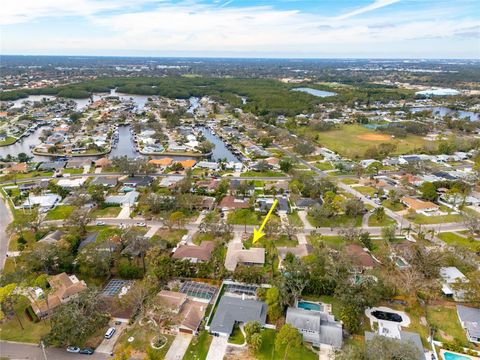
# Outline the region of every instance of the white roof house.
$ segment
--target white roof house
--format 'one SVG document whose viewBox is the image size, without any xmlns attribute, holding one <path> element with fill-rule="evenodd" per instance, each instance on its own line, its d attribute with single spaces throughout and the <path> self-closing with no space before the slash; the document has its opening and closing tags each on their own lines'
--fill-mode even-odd
<svg viewBox="0 0 480 360">
<path fill-rule="evenodd" d="M 440 270 L 440 275 L 443 280 L 442 290 L 443 294 L 452 298 L 457 301 L 463 301 L 464 297 L 464 291 L 461 289 L 456 289 L 454 286 L 463 283 L 468 282 L 468 280 L 462 272 L 458 268 L 454 267 L 442 267 Z"/>
<path fill-rule="evenodd" d="M 135 203 L 138 198 L 139 194 L 137 191 L 132 191 L 124 194 L 108 196 L 105 200 L 106 203 L 113 204 L 118 204 L 122 206 L 127 206 L 125 205 L 131 206 Z"/>
<path fill-rule="evenodd" d="M 24 208 L 31 208 L 34 206 L 38 206 L 43 210 L 47 210 L 52 208 L 58 203 L 61 201 L 61 197 L 59 195 L 55 194 L 44 194 L 46 195 L 41 195 L 37 196 L 33 195 L 29 195 L 28 199 L 22 204 L 23 209 Z"/>
<path fill-rule="evenodd" d="M 83 185 L 85 182 L 87 178 L 85 177 L 80 177 L 82 178 L 68 179 L 62 179 L 58 180 L 57 185 L 62 187 L 65 188 L 77 188 Z"/>
</svg>

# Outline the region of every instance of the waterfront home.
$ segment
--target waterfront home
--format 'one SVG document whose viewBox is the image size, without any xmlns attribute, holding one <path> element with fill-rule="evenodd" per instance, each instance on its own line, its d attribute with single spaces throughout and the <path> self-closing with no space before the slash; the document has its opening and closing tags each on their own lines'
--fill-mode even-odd
<svg viewBox="0 0 480 360">
<path fill-rule="evenodd" d="M 83 291 L 87 290 L 87 285 L 83 280 L 79 280 L 75 275 L 67 275 L 65 272 L 57 275 L 51 276 L 47 279 L 50 286 L 50 290 L 48 294 L 44 294 L 43 291 L 34 291 L 34 293 L 30 295 L 31 302 L 31 306 L 35 314 L 40 318 L 44 318 L 50 315 L 54 312 L 55 308 L 62 304 L 66 303 L 78 296 Z M 48 300 L 44 297 L 48 297 Z"/>
<path fill-rule="evenodd" d="M 104 157 L 95 161 L 95 167 L 99 167 L 103 168 L 106 167 L 110 167 L 112 165 L 112 161 L 109 159 L 105 157 Z"/>
<path fill-rule="evenodd" d="M 168 158 L 156 159 L 150 159 L 148 163 L 154 166 L 162 168 L 165 168 L 173 164 L 173 160 L 174 159 L 166 157 Z"/>
<path fill-rule="evenodd" d="M 65 161 L 50 161 L 48 162 L 44 162 L 39 165 L 38 170 L 51 171 L 58 171 L 64 168 L 67 162 Z"/>
<path fill-rule="evenodd" d="M 291 325 L 301 333 L 304 341 L 318 347 L 325 346 L 335 349 L 339 349 L 342 347 L 343 337 L 342 323 L 335 321 L 334 316 L 323 311 L 319 311 L 294 307 L 288 307 L 286 315 L 286 323 Z"/>
<path fill-rule="evenodd" d="M 236 324 L 245 324 L 248 322 L 256 321 L 262 326 L 266 324 L 267 306 L 264 302 L 242 297 L 223 296 L 220 300 L 216 309 L 211 323 L 209 327 L 209 332 L 217 336 L 228 337 L 231 335 Z"/>
<path fill-rule="evenodd" d="M 464 329 L 467 337 L 469 341 L 475 343 L 480 344 L 480 308 L 466 307 L 468 306 L 456 305 L 459 320 L 463 329 Z"/>
<path fill-rule="evenodd" d="M 201 161 L 195 165 L 195 168 L 211 170 L 212 171 L 218 171 L 220 167 L 219 163 L 215 162 Z"/>
</svg>

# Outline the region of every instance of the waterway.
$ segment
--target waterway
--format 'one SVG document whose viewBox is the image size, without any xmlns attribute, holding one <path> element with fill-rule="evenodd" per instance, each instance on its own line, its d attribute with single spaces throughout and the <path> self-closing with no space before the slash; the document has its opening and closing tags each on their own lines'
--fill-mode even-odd
<svg viewBox="0 0 480 360">
<path fill-rule="evenodd" d="M 294 88 L 290 90 L 292 91 L 303 92 L 318 97 L 326 97 L 338 95 L 336 93 L 332 92 L 326 91 L 310 88 L 305 87 L 301 87 L 299 88 Z"/>
<path fill-rule="evenodd" d="M 445 107 L 440 106 L 436 107 L 414 107 L 409 109 L 413 113 L 423 111 L 432 111 L 434 115 L 439 115 L 437 116 L 443 117 L 449 115 L 453 116 L 457 114 L 459 118 L 468 118 L 472 121 L 480 121 L 480 113 L 470 112 L 472 111 L 455 110 Z"/>
<path fill-rule="evenodd" d="M 223 140 L 218 137 L 211 132 L 208 128 L 202 127 L 201 126 L 200 130 L 207 140 L 214 144 L 214 148 L 212 152 L 211 159 L 215 161 L 225 159 L 229 162 L 233 162 L 240 163 L 239 159 L 229 150 Z"/>
</svg>

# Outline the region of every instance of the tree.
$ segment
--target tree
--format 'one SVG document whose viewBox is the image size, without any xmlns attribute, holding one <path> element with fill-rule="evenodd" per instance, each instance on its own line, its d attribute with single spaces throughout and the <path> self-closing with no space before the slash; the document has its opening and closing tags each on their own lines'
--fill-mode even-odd
<svg viewBox="0 0 480 360">
<path fill-rule="evenodd" d="M 105 251 L 104 249 L 95 247 L 95 245 L 93 244 L 82 249 L 77 256 L 75 262 L 78 267 L 81 274 L 87 277 L 94 278 L 105 278 L 109 277 L 111 273 L 110 271 L 113 259 L 112 252 L 110 251 Z"/>
<path fill-rule="evenodd" d="M 129 242 L 123 251 L 123 252 L 132 256 L 140 257 L 142 264 L 143 272 L 145 275 L 146 269 L 145 256 L 147 252 L 150 248 L 151 244 L 150 240 L 146 237 L 142 235 L 135 235 Z"/>
<path fill-rule="evenodd" d="M 17 319 L 22 330 L 25 330 L 19 316 L 15 309 L 16 304 L 18 300 L 18 296 L 15 292 L 18 284 L 12 283 L 4 286 L 0 288 L 0 322 L 7 316 L 13 313 Z"/>
<path fill-rule="evenodd" d="M 357 216 L 363 214 L 365 211 L 365 207 L 363 201 L 357 198 L 351 198 L 346 201 L 344 205 L 345 210 L 345 214 L 349 216 Z"/>
<path fill-rule="evenodd" d="M 290 253 L 285 257 L 283 264 L 284 268 L 282 274 L 282 284 L 286 292 L 283 296 L 290 296 L 289 303 L 293 304 L 301 295 L 308 282 L 308 271 L 304 263 Z"/>
<path fill-rule="evenodd" d="M 296 143 L 294 147 L 294 151 L 303 156 L 305 156 L 311 154 L 315 149 L 315 147 L 311 144 L 312 143 L 299 141 L 299 142 Z"/>
<path fill-rule="evenodd" d="M 389 242 L 393 242 L 395 240 L 397 227 L 396 226 L 395 224 L 391 224 L 393 225 L 383 227 L 382 230 L 382 235 L 383 239 Z"/>
<path fill-rule="evenodd" d="M 250 343 L 251 339 L 254 334 L 260 333 L 262 327 L 258 321 L 249 321 L 245 324 L 244 328 L 246 341 L 248 343 Z"/>
<path fill-rule="evenodd" d="M 43 339 L 46 345 L 59 346 L 80 345 L 96 331 L 100 328 L 107 325 L 110 317 L 106 311 L 107 306 L 103 297 L 96 291 L 87 290 L 83 292 L 77 297 L 57 307 L 51 318 L 51 330 Z"/>
<path fill-rule="evenodd" d="M 279 319 L 283 314 L 283 310 L 280 292 L 278 288 L 276 287 L 270 287 L 266 292 L 266 296 L 265 301 L 268 306 L 268 314 L 271 321 L 275 321 Z"/>
<path fill-rule="evenodd" d="M 382 207 L 376 207 L 373 214 L 378 222 L 382 222 L 385 218 L 386 214 L 385 213 L 385 209 Z"/>
<path fill-rule="evenodd" d="M 66 224 L 73 227 L 77 229 L 79 234 L 86 234 L 88 224 L 95 220 L 95 216 L 90 212 L 90 209 L 83 207 L 76 207 L 72 212 L 66 220 Z"/>
<path fill-rule="evenodd" d="M 179 227 L 184 223 L 185 219 L 185 214 L 182 212 L 180 211 L 176 211 L 171 214 L 170 215 L 167 222 L 167 225 L 171 230 L 175 225 Z"/>
<path fill-rule="evenodd" d="M 284 324 L 278 333 L 275 340 L 275 346 L 278 351 L 283 348 L 284 354 L 284 359 L 288 359 L 288 353 L 291 348 L 295 349 L 301 347 L 302 343 L 302 337 L 296 328 L 289 324 Z"/>
<path fill-rule="evenodd" d="M 416 359 L 420 356 L 419 351 L 413 342 L 400 342 L 394 339 L 391 339 L 387 337 L 378 335 L 374 335 L 373 339 L 368 341 L 365 352 L 366 358 L 368 360 L 407 360 Z M 423 356 L 423 351 L 421 355 Z"/>
<path fill-rule="evenodd" d="M 21 236 L 24 231 L 29 230 L 36 232 L 39 230 L 43 223 L 43 219 L 38 210 L 38 208 L 34 208 L 21 212 L 17 212 L 15 215 L 14 221 L 9 224 L 6 231 L 10 234 L 19 233 Z"/>
<path fill-rule="evenodd" d="M 249 343 L 248 342 L 249 348 L 253 351 L 258 351 L 262 345 L 263 339 L 262 335 L 260 333 L 256 333 L 252 335 L 252 336 Z"/>
<path fill-rule="evenodd" d="M 214 148 L 215 146 L 212 142 L 208 141 L 201 141 L 197 147 L 197 148 L 202 154 L 206 154 L 211 152 Z"/>
<path fill-rule="evenodd" d="M 280 169 L 282 172 L 287 173 L 292 169 L 294 164 L 290 158 L 283 158 L 279 163 Z"/>
<path fill-rule="evenodd" d="M 420 190 L 422 194 L 421 196 L 424 200 L 433 201 L 437 199 L 438 195 L 436 190 L 436 186 L 431 182 L 424 182 L 421 186 Z"/>
<path fill-rule="evenodd" d="M 466 212 L 463 212 L 462 214 L 464 226 L 466 227 L 469 232 L 469 235 L 473 238 L 478 235 L 480 234 L 480 218 L 476 216 Z"/>
</svg>

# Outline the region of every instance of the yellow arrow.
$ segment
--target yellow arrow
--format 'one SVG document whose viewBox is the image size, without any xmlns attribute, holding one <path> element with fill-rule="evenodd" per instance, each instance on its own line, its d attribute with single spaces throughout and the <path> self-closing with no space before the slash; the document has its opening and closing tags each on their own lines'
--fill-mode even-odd
<svg viewBox="0 0 480 360">
<path fill-rule="evenodd" d="M 264 231 L 263 233 L 264 226 L 265 228 L 266 223 L 274 209 L 278 201 L 279 200 L 275 199 L 271 207 L 261 225 L 259 229 L 254 228 L 253 240 L 253 244 L 255 244 L 259 239 L 265 235 Z"/>
</svg>

